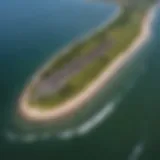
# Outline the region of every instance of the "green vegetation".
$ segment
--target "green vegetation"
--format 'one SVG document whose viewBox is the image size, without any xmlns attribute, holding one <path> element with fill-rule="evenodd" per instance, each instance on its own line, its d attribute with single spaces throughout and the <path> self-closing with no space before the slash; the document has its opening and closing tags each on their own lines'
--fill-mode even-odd
<svg viewBox="0 0 160 160">
<path fill-rule="evenodd" d="M 87 41 L 81 43 L 77 45 L 65 54 L 59 57 L 42 76 L 42 78 L 48 76 L 54 72 L 58 69 L 62 67 L 67 63 L 77 57 L 83 54 L 87 54 L 90 52 L 89 51 L 93 50 L 106 39 L 109 37 L 113 38 L 114 43 L 113 47 L 108 51 L 106 51 L 106 54 L 102 57 L 96 59 L 93 63 L 89 64 L 79 73 L 72 77 L 71 78 L 63 88 L 56 93 L 56 94 L 45 97 L 38 99 L 38 101 L 30 101 L 31 104 L 39 104 L 42 108 L 43 109 L 47 109 L 44 106 L 48 108 L 53 107 L 53 105 L 57 105 L 83 90 L 92 81 L 103 71 L 105 67 L 111 63 L 117 56 L 129 46 L 134 39 L 140 32 L 141 27 L 141 23 L 145 13 L 148 8 L 148 4 L 144 9 L 138 9 L 132 8 L 131 10 L 125 7 L 118 19 L 113 23 L 109 26 L 95 34 L 94 36 Z"/>
<path fill-rule="evenodd" d="M 77 44 L 76 44 L 67 52 L 58 57 L 57 58 L 50 66 L 41 76 L 43 78 L 45 78 L 52 74 L 59 69 L 63 67 L 64 67 L 65 64 L 71 62 L 73 59 L 83 55 L 86 55 L 90 53 L 90 51 L 94 50 L 100 43 L 102 39 L 102 37 L 100 37 L 101 33 L 99 32 L 98 32 L 86 41 L 81 42 L 77 42 Z"/>
</svg>

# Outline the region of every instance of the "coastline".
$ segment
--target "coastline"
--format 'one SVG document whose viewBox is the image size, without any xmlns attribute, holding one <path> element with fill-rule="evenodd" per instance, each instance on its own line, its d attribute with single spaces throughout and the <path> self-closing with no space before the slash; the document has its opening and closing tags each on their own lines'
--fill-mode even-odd
<svg viewBox="0 0 160 160">
<path fill-rule="evenodd" d="M 96 32 L 98 32 L 106 28 L 106 30 L 109 26 L 111 24 L 118 18 L 123 10 L 119 7 L 108 20 L 104 22 L 97 27 L 93 29 L 90 30 L 87 34 L 80 36 L 77 37 L 72 40 L 72 41 L 65 45 L 61 47 L 63 49 L 59 49 L 59 50 L 55 52 L 58 53 L 48 58 L 44 64 L 40 66 L 36 69 L 35 74 L 31 75 L 31 76 L 27 81 L 27 82 L 24 87 L 25 88 L 24 92 L 31 86 L 29 85 L 33 85 L 37 83 L 38 83 L 39 79 L 40 79 L 40 75 L 52 65 L 59 57 L 60 56 L 67 54 L 67 51 L 71 50 L 73 47 L 79 44 L 88 40 L 94 36 Z"/>
<path fill-rule="evenodd" d="M 60 105 L 55 108 L 49 110 L 43 111 L 39 109 L 30 107 L 27 103 L 27 90 L 20 100 L 20 103 L 18 109 L 21 115 L 26 119 L 30 121 L 45 121 L 57 119 L 61 118 L 67 115 L 76 111 L 82 107 L 83 107 L 83 104 L 90 100 L 107 82 L 111 80 L 114 76 L 125 64 L 133 58 L 131 57 L 138 53 L 136 53 L 143 44 L 147 41 L 151 34 L 151 31 L 150 26 L 154 17 L 155 13 L 155 6 L 148 11 L 147 15 L 143 20 L 140 34 L 136 37 L 132 44 L 131 43 L 128 49 L 127 49 L 116 58 L 115 59 L 110 65 L 106 67 L 101 75 L 92 82 L 91 83 L 85 90 L 81 92 L 76 96 L 72 98 Z"/>
</svg>

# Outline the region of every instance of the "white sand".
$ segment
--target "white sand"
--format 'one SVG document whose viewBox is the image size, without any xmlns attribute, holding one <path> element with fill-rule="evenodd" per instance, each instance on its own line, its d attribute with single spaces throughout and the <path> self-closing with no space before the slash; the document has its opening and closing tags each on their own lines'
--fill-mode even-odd
<svg viewBox="0 0 160 160">
<path fill-rule="evenodd" d="M 138 35 L 130 46 L 125 52 L 121 53 L 120 54 L 110 65 L 105 68 L 103 73 L 95 80 L 84 90 L 74 97 L 73 97 L 67 101 L 48 110 L 43 110 L 43 111 L 39 109 L 39 106 L 30 106 L 28 103 L 28 93 L 27 87 L 24 93 L 20 99 L 19 104 L 18 111 L 24 119 L 31 121 L 45 121 L 59 119 L 63 117 L 67 117 L 69 114 L 73 113 L 79 109 L 81 109 L 87 101 L 91 100 L 96 94 L 99 91 L 107 84 L 107 82 L 111 81 L 118 72 L 118 71 L 122 69 L 125 64 L 132 60 L 132 56 L 134 56 L 139 53 L 136 51 L 148 40 L 151 35 L 151 29 L 152 21 L 154 17 L 155 13 L 155 7 L 153 7 L 145 17 L 142 23 L 142 27 L 140 35 Z"/>
</svg>

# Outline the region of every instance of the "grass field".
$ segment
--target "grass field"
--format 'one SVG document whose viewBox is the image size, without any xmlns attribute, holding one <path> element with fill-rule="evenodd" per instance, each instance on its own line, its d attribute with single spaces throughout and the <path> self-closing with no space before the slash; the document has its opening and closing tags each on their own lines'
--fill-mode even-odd
<svg viewBox="0 0 160 160">
<path fill-rule="evenodd" d="M 35 101 L 34 100 L 29 102 L 31 104 L 37 104 L 43 109 L 50 108 L 57 105 L 83 90 L 92 81 L 101 73 L 106 66 L 110 64 L 115 57 L 116 57 L 129 46 L 134 39 L 140 32 L 142 19 L 143 19 L 144 15 L 146 9 L 142 10 L 124 10 L 121 14 L 118 19 L 109 26 L 95 34 L 93 37 L 86 42 L 83 43 L 83 42 L 72 48 L 68 53 L 61 56 L 54 62 L 46 72 L 42 74 L 42 78 L 45 78 L 52 74 L 58 69 L 62 67 L 67 63 L 76 57 L 83 54 L 87 54 L 106 39 L 109 37 L 112 37 L 114 44 L 108 52 L 107 50 L 103 57 L 98 58 L 92 62 L 93 63 L 87 65 L 81 72 L 72 77 L 71 78 L 63 88 L 59 90 L 56 94 L 41 98 Z"/>
</svg>

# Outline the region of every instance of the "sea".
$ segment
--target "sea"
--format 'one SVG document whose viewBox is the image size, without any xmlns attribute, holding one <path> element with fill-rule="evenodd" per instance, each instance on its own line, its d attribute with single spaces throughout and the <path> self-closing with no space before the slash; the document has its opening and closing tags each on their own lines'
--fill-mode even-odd
<svg viewBox="0 0 160 160">
<path fill-rule="evenodd" d="M 150 58 L 144 74 L 132 85 L 125 96 L 121 95 L 112 100 L 104 109 L 83 126 L 81 128 L 81 133 L 73 137 L 66 133 L 59 141 L 55 141 L 55 137 L 46 134 L 42 137 L 37 139 L 35 135 L 24 140 L 16 135 L 10 134 L 15 130 L 9 125 L 12 120 L 12 113 L 19 96 L 23 89 L 24 85 L 37 69 L 52 56 L 58 54 L 59 50 L 79 37 L 81 37 L 87 33 L 110 19 L 119 8 L 115 3 L 106 3 L 98 1 L 74 0 L 36 0 L 32 1 L 18 0 L 7 0 L 0 2 L 0 68 L 0 155 L 0 159 L 5 160 L 15 159 L 18 160 L 51 160 L 49 159 L 66 160 L 128 160 L 160 160 L 160 82 L 160 52 L 159 48 L 160 42 L 160 6 L 156 12 L 156 16 L 152 25 L 153 40 L 147 46 L 147 52 L 150 52 Z M 85 135 L 83 131 L 87 131 Z"/>
</svg>

